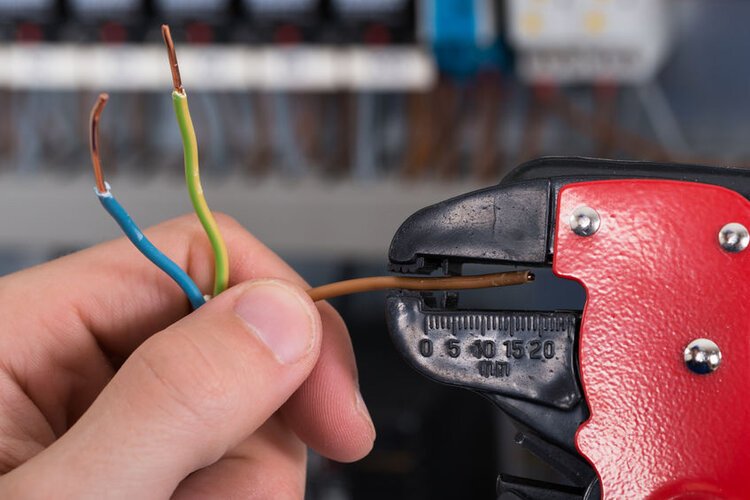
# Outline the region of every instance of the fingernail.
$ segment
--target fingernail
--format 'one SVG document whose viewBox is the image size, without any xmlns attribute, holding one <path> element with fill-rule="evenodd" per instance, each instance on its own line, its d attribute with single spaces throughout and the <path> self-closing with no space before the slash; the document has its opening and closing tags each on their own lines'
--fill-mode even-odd
<svg viewBox="0 0 750 500">
<path fill-rule="evenodd" d="M 376 433 L 374 425 L 370 414 L 366 404 L 358 387 L 355 392 L 355 405 L 358 411 L 363 418 L 369 425 L 371 429 L 373 437 L 373 439 Z"/>
<path fill-rule="evenodd" d="M 254 284 L 248 288 L 235 304 L 235 311 L 273 352 L 278 360 L 284 364 L 293 364 L 305 356 L 312 349 L 315 333 L 315 320 L 310 305 L 289 286 L 276 282 L 269 281 Z"/>
</svg>

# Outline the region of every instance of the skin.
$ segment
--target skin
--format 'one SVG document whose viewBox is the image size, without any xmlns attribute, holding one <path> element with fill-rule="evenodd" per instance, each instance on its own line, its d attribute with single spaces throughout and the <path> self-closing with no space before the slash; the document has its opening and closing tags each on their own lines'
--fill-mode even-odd
<svg viewBox="0 0 750 500">
<path fill-rule="evenodd" d="M 287 264 L 228 217 L 217 216 L 229 250 L 231 288 L 193 313 L 180 289 L 124 239 L 109 242 L 0 279 L 0 498 L 272 498 L 303 498 L 307 446 L 334 460 L 347 462 L 359 459 L 372 450 L 375 429 L 359 393 L 356 368 L 348 332 L 339 315 L 326 303 L 313 304 L 304 291 L 306 284 Z M 145 231 L 150 240 L 188 272 L 203 291 L 212 288 L 212 258 L 209 244 L 195 216 L 185 216 Z M 273 303 L 283 297 L 285 306 L 266 311 L 240 305 Z M 250 314 L 249 324 L 240 317 Z"/>
</svg>

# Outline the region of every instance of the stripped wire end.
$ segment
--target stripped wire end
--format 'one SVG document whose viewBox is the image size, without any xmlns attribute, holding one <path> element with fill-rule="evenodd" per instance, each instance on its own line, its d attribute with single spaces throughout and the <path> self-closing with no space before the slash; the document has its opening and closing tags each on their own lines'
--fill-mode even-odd
<svg viewBox="0 0 750 500">
<path fill-rule="evenodd" d="M 167 49 L 173 83 L 174 91 L 180 94 L 184 95 L 184 90 L 180 74 L 179 66 L 177 61 L 176 52 L 169 26 L 164 23 L 161 28 L 163 38 Z"/>
<path fill-rule="evenodd" d="M 141 231 L 131 217 L 110 192 L 110 186 L 105 182 L 101 166 L 98 141 L 99 137 L 98 125 L 101 115 L 109 97 L 106 93 L 101 93 L 98 98 L 92 110 L 90 118 L 90 151 L 96 183 L 96 194 L 100 203 L 121 228 L 127 237 L 142 254 L 174 280 L 186 294 L 193 308 L 196 309 L 206 302 L 200 290 L 193 280 L 173 261 L 156 248 Z"/>
<path fill-rule="evenodd" d="M 90 152 L 96 183 L 97 194 L 104 194 L 109 191 L 105 182 L 100 160 L 99 141 L 99 134 L 98 127 L 101 115 L 109 98 L 108 94 L 103 93 L 98 96 L 97 100 L 92 109 L 90 117 Z"/>
<path fill-rule="evenodd" d="M 186 181 L 189 195 L 195 211 L 210 241 L 213 250 L 215 263 L 213 297 L 221 293 L 228 287 L 228 258 L 226 246 L 217 224 L 206 201 L 200 181 L 198 146 L 195 132 L 189 110 L 187 96 L 183 88 L 176 56 L 175 49 L 170 30 L 167 25 L 162 25 L 162 33 L 168 54 L 174 89 L 172 96 L 176 117 L 182 139 Z"/>
</svg>

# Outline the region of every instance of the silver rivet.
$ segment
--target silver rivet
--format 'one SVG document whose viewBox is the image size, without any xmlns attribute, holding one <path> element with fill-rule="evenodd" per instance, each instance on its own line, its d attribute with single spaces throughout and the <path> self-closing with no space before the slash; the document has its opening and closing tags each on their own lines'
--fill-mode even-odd
<svg viewBox="0 0 750 500">
<path fill-rule="evenodd" d="M 601 220 L 599 214 L 593 209 L 587 206 L 580 206 L 575 209 L 570 217 L 570 226 L 572 231 L 579 236 L 590 236 L 596 233 L 600 226 Z"/>
<path fill-rule="evenodd" d="M 717 344 L 708 339 L 703 338 L 699 338 L 690 342 L 686 347 L 684 351 L 684 361 L 687 367 L 692 371 L 698 374 L 708 374 L 714 372 L 719 366 L 721 362 L 722 356 L 721 352 Z"/>
<path fill-rule="evenodd" d="M 725 251 L 735 253 L 745 250 L 750 242 L 750 234 L 745 226 L 739 223 L 727 223 L 720 231 L 718 237 L 720 245 Z"/>
</svg>

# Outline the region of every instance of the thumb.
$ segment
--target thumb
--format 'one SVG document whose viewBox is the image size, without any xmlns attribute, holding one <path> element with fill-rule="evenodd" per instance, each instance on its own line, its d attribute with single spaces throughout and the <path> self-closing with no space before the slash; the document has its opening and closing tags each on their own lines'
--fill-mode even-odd
<svg viewBox="0 0 750 500">
<path fill-rule="evenodd" d="M 317 310 L 308 296 L 298 287 L 281 281 L 263 280 L 238 285 L 212 300 L 189 316 L 150 338 L 135 351 L 89 409 L 73 427 L 56 442 L 31 460 L 5 476 L 0 484 L 3 497 L 15 497 L 22 492 L 24 497 L 55 498 L 168 498 L 181 480 L 192 472 L 214 462 L 265 422 L 303 382 L 313 367 L 319 351 L 321 325 Z"/>
</svg>

